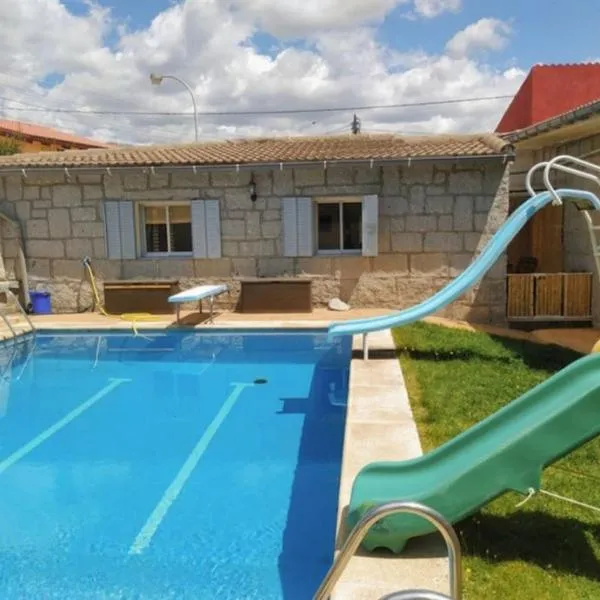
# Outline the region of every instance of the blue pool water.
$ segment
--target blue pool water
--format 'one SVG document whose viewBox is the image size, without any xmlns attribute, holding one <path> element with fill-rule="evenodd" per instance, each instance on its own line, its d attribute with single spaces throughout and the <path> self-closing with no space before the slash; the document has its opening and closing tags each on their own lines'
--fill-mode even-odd
<svg viewBox="0 0 600 600">
<path fill-rule="evenodd" d="M 332 561 L 351 346 L 347 338 L 328 342 L 324 333 L 151 332 L 143 335 L 99 333 L 42 334 L 16 346 L 0 345 L 0 599 L 134 599 L 138 600 L 203 599 L 309 600 Z"/>
</svg>

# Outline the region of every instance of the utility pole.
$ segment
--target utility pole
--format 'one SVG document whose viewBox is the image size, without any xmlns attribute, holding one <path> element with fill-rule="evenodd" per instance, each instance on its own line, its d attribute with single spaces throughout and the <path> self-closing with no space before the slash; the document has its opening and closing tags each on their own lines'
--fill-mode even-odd
<svg viewBox="0 0 600 600">
<path fill-rule="evenodd" d="M 360 133 L 361 129 L 361 124 L 360 120 L 356 114 L 356 112 L 353 116 L 353 120 L 351 126 L 351 130 L 352 134 L 356 134 Z"/>
</svg>

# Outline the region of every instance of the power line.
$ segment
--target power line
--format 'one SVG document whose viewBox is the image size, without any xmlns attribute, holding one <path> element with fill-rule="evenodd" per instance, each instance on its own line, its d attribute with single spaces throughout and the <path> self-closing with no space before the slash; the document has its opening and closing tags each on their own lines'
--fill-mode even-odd
<svg viewBox="0 0 600 600">
<path fill-rule="evenodd" d="M 299 109 L 257 110 L 237 111 L 233 110 L 223 111 L 198 111 L 197 116 L 246 116 L 303 114 L 312 113 L 325 113 L 405 108 L 450 105 L 455 104 L 498 100 L 512 98 L 511 94 L 494 96 L 453 99 L 381 105 L 373 105 L 338 107 L 331 107 Z M 75 114 L 104 115 L 133 116 L 193 116 L 192 112 L 154 111 L 123 111 L 76 109 L 52 108 L 26 103 L 16 99 L 0 96 L 0 100 L 17 103 L 28 107 L 5 107 L 11 110 L 21 112 L 45 112 Z"/>
</svg>

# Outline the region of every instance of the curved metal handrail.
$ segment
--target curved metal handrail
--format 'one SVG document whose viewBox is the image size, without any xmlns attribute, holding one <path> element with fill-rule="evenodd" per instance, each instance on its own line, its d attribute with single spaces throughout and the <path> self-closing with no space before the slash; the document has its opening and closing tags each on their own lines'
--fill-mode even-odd
<svg viewBox="0 0 600 600">
<path fill-rule="evenodd" d="M 379 600 L 451 600 L 447 595 L 433 591 L 423 590 L 404 590 L 406 591 L 397 592 L 387 595 Z"/>
<path fill-rule="evenodd" d="M 0 316 L 11 332 L 13 341 L 16 340 L 17 334 L 7 317 L 1 309 L 0 310 Z"/>
<path fill-rule="evenodd" d="M 525 183 L 526 188 L 532 197 L 538 193 L 535 189 L 532 184 L 532 178 L 534 173 L 540 169 L 545 168 L 549 161 L 545 161 L 536 164 L 531 167 L 527 173 Z"/>
<path fill-rule="evenodd" d="M 35 327 L 28 314 L 24 309 L 16 295 L 10 289 L 6 288 L 4 291 L 13 301 L 16 305 L 30 327 L 33 332 L 35 332 Z"/>
<path fill-rule="evenodd" d="M 458 538 L 451 524 L 438 512 L 431 508 L 416 502 L 404 502 L 398 501 L 384 504 L 375 507 L 367 511 L 351 531 L 338 556 L 329 570 L 315 595 L 313 600 L 327 600 L 350 560 L 373 525 L 382 519 L 393 514 L 402 513 L 408 513 L 423 517 L 435 526 L 442 535 L 447 545 L 450 571 L 450 591 L 452 600 L 461 600 L 462 594 L 461 550 Z M 438 594 L 439 599 L 445 597 Z M 425 594 L 425 590 L 420 593 Z"/>
<path fill-rule="evenodd" d="M 532 178 L 534 173 L 543 168 L 543 182 L 546 188 L 553 197 L 553 204 L 560 206 L 563 202 L 550 181 L 550 171 L 554 169 L 592 181 L 600 186 L 600 177 L 577 168 L 567 166 L 559 163 L 568 162 L 573 163 L 587 169 L 600 173 L 600 166 L 580 158 L 568 155 L 558 155 L 550 160 L 538 163 L 529 170 L 526 177 L 526 188 L 532 197 L 537 193 L 532 184 Z"/>
</svg>

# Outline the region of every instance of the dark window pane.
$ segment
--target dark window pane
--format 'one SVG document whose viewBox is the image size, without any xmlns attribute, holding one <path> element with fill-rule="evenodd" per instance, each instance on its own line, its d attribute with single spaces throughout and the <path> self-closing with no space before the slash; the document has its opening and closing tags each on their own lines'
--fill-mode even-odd
<svg viewBox="0 0 600 600">
<path fill-rule="evenodd" d="M 171 252 L 192 252 L 192 230 L 191 223 L 181 223 L 171 224 Z"/>
<path fill-rule="evenodd" d="M 360 250 L 362 247 L 362 202 L 353 203 L 343 203 L 343 249 L 348 250 Z"/>
<path fill-rule="evenodd" d="M 340 250 L 340 204 L 331 204 L 318 204 L 318 250 Z"/>
<path fill-rule="evenodd" d="M 169 206 L 169 213 L 171 252 L 192 252 L 191 211 L 190 206 Z"/>
<path fill-rule="evenodd" d="M 157 252 L 168 252 L 167 237 L 167 229 L 166 224 L 146 224 L 145 230 L 146 234 L 146 251 L 150 253 Z"/>
</svg>

